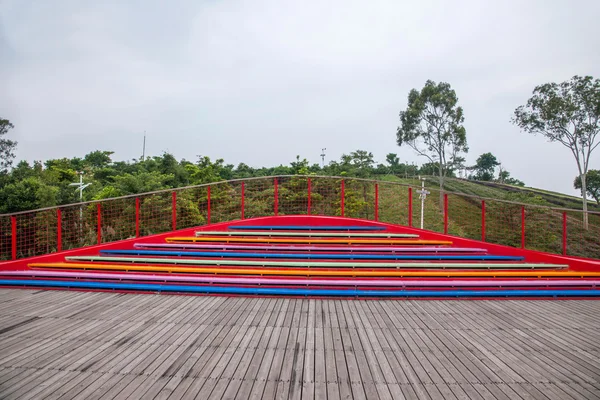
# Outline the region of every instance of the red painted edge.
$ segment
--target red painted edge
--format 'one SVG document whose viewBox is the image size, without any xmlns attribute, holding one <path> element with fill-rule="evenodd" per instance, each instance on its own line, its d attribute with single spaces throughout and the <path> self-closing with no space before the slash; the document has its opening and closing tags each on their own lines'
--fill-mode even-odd
<svg viewBox="0 0 600 400">
<path fill-rule="evenodd" d="M 340 201 L 341 213 L 341 217 L 344 217 L 345 215 L 345 182 L 343 179 L 341 182 L 341 196 Z"/>
<path fill-rule="evenodd" d="M 310 215 L 311 215 L 311 189 L 312 191 L 311 184 L 311 178 L 308 178 L 307 183 L 308 198 L 307 207 L 307 214 Z"/>
<path fill-rule="evenodd" d="M 12 260 L 16 260 L 17 258 L 17 225 L 16 216 L 11 216 L 11 246 Z"/>
<path fill-rule="evenodd" d="M 563 256 L 567 256 L 567 216 L 566 212 L 563 212 L 562 215 L 562 252 Z"/>
<path fill-rule="evenodd" d="M 136 197 L 135 208 L 135 234 L 136 238 L 140 238 L 140 199 Z"/>
<path fill-rule="evenodd" d="M 135 243 L 154 243 L 164 241 L 166 237 L 177 236 L 193 236 L 195 231 L 208 230 L 226 230 L 229 226 L 250 224 L 257 225 L 313 225 L 317 226 L 330 225 L 346 226 L 350 225 L 361 226 L 381 226 L 391 233 L 414 233 L 426 240 L 451 240 L 454 246 L 463 247 L 478 247 L 485 248 L 490 254 L 521 256 L 525 257 L 527 262 L 538 263 L 562 263 L 570 265 L 570 270 L 579 271 L 600 271 L 600 260 L 569 256 L 569 257 L 489 243 L 483 243 L 476 240 L 457 237 L 420 229 L 398 225 L 352 218 L 297 215 L 286 215 L 277 217 L 273 216 L 226 222 L 198 227 L 183 229 L 176 232 L 167 232 L 160 234 L 135 238 L 76 249 L 61 252 L 0 263 L 0 269 L 4 270 L 27 269 L 27 264 L 31 262 L 63 262 L 65 256 L 84 255 L 97 255 L 99 250 L 108 249 L 133 249 Z"/>
<path fill-rule="evenodd" d="M 176 208 L 177 200 L 177 192 L 173 190 L 172 195 L 172 230 L 175 231 L 177 226 L 177 206 Z"/>
<path fill-rule="evenodd" d="M 276 178 L 274 178 L 274 215 L 277 216 L 278 214 L 278 179 Z"/>
<path fill-rule="evenodd" d="M 62 213 L 60 208 L 57 208 L 57 250 L 58 252 L 62 251 Z"/>
<path fill-rule="evenodd" d="M 485 220 L 486 215 L 485 200 L 482 200 L 481 205 L 482 205 L 481 214 L 481 241 L 484 242 L 485 242 L 486 227 L 486 218 Z"/>
<path fill-rule="evenodd" d="M 378 221 L 379 219 L 379 187 L 377 183 L 375 183 L 375 221 Z"/>
<path fill-rule="evenodd" d="M 409 187 L 408 190 L 408 226 L 411 227 L 413 226 L 413 213 L 412 194 L 412 187 Z"/>
<path fill-rule="evenodd" d="M 97 203 L 97 243 L 99 246 L 102 242 L 102 237 L 101 230 L 102 232 L 101 215 L 101 203 Z"/>
<path fill-rule="evenodd" d="M 241 219 L 245 219 L 245 182 L 242 182 L 241 185 Z"/>
</svg>

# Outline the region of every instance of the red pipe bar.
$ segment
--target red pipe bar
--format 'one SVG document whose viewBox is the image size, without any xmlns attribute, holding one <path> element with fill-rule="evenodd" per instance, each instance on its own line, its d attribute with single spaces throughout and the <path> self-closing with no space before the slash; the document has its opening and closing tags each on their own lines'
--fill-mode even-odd
<svg viewBox="0 0 600 400">
<path fill-rule="evenodd" d="M 16 260 L 17 258 L 17 225 L 16 216 L 11 216 L 11 246 L 12 260 Z"/>
<path fill-rule="evenodd" d="M 341 216 L 344 217 L 345 215 L 345 182 L 343 179 L 341 182 L 341 200 L 340 198 Z"/>
<path fill-rule="evenodd" d="M 278 182 L 277 178 L 274 178 L 274 215 L 277 216 L 278 214 Z"/>
<path fill-rule="evenodd" d="M 446 193 L 444 193 L 444 234 L 448 234 L 448 194 Z"/>
<path fill-rule="evenodd" d="M 562 253 L 565 257 L 567 254 L 567 216 L 566 212 L 562 212 L 562 221 L 563 225 L 562 230 Z"/>
<path fill-rule="evenodd" d="M 409 187 L 408 190 L 408 226 L 411 227 L 413 226 L 412 217 L 413 219 L 413 214 L 412 195 L 412 187 Z"/>
<path fill-rule="evenodd" d="M 211 188 L 209 185 L 207 188 L 207 224 L 211 224 Z"/>
<path fill-rule="evenodd" d="M 102 238 L 101 231 L 102 227 L 101 222 L 101 203 L 97 203 L 97 244 L 101 244 Z"/>
<path fill-rule="evenodd" d="M 172 194 L 172 230 L 174 231 L 176 230 L 177 214 L 177 210 L 176 206 L 177 200 L 177 195 L 175 191 L 173 191 Z"/>
<path fill-rule="evenodd" d="M 375 185 L 375 221 L 378 221 L 379 219 L 379 187 L 377 183 Z"/>
<path fill-rule="evenodd" d="M 521 208 L 521 248 L 524 249 L 525 247 L 525 228 L 526 230 L 525 223 L 525 208 L 523 205 Z"/>
<path fill-rule="evenodd" d="M 135 234 L 136 238 L 140 238 L 140 199 L 136 197 L 135 210 Z"/>
<path fill-rule="evenodd" d="M 62 250 L 62 213 L 60 209 L 61 208 L 57 208 L 57 252 L 63 251 Z"/>
<path fill-rule="evenodd" d="M 485 243 L 485 231 L 486 227 L 485 212 L 485 200 L 482 200 L 481 222 L 481 241 L 484 241 Z"/>
<path fill-rule="evenodd" d="M 308 186 L 308 197 L 307 214 L 310 215 L 311 215 L 311 178 L 308 178 L 307 182 Z"/>
<path fill-rule="evenodd" d="M 245 182 L 242 182 L 241 185 L 241 219 L 245 219 Z"/>
</svg>

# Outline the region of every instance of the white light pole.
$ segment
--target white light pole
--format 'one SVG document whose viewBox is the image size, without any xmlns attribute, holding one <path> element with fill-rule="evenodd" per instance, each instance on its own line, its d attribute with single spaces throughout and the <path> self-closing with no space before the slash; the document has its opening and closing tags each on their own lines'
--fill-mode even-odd
<svg viewBox="0 0 600 400">
<path fill-rule="evenodd" d="M 421 178 L 419 175 L 419 178 L 422 182 L 421 190 L 417 190 L 417 193 L 419 193 L 421 201 L 421 219 L 420 228 L 423 229 L 424 227 L 424 207 L 426 196 L 431 193 L 424 188 L 425 180 L 425 178 Z"/>
<path fill-rule="evenodd" d="M 83 183 L 83 173 L 84 172 L 80 171 L 78 172 L 79 176 L 79 182 L 77 182 L 69 184 L 69 186 L 77 186 L 77 190 L 79 191 L 79 198 L 80 202 L 83 202 L 83 190 L 90 185 L 91 185 L 91 182 L 86 184 Z M 83 226 L 83 215 L 82 206 L 80 205 L 80 235 L 81 237 Z"/>
<path fill-rule="evenodd" d="M 78 172 L 79 176 L 79 182 L 77 182 L 69 184 L 69 186 L 77 186 L 77 190 L 79 191 L 79 197 L 81 203 L 83 200 L 83 190 L 90 185 L 92 184 L 90 183 L 84 184 L 83 181 L 83 172 Z"/>
</svg>

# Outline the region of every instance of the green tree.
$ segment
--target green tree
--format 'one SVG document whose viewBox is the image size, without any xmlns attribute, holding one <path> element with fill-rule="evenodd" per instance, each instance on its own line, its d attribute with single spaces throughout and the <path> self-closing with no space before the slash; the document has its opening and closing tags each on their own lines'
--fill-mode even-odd
<svg viewBox="0 0 600 400">
<path fill-rule="evenodd" d="M 0 172 L 3 172 L 10 168 L 15 157 L 14 151 L 18 143 L 5 138 L 4 137 L 14 126 L 9 120 L 0 118 Z"/>
<path fill-rule="evenodd" d="M 427 158 L 430 163 L 437 163 L 440 189 L 440 207 L 443 207 L 443 185 L 449 169 L 453 168 L 461 154 L 468 151 L 466 136 L 466 131 L 463 125 L 464 120 L 463 109 L 458 105 L 458 99 L 455 92 L 448 83 L 442 82 L 438 83 L 428 80 L 420 92 L 415 89 L 411 90 L 408 96 L 408 105 L 405 111 L 400 112 L 400 119 L 401 125 L 397 129 L 397 142 L 399 146 L 408 145 L 419 155 Z"/>
<path fill-rule="evenodd" d="M 590 76 L 574 76 L 571 80 L 560 83 L 547 83 L 534 88 L 532 97 L 528 100 L 526 105 L 519 106 L 514 112 L 512 122 L 528 133 L 542 135 L 552 142 L 557 142 L 568 148 L 572 153 L 576 161 L 581 182 L 581 192 L 583 204 L 583 228 L 588 229 L 587 198 L 587 188 L 586 175 L 588 171 L 590 157 L 593 151 L 600 143 L 597 139 L 600 131 L 600 81 Z"/>
<path fill-rule="evenodd" d="M 111 151 L 101 151 L 97 150 L 92 152 L 85 155 L 83 161 L 92 168 L 97 169 L 105 168 L 112 163 L 111 155 L 115 153 Z"/>
<path fill-rule="evenodd" d="M 492 181 L 494 177 L 495 168 L 500 165 L 500 164 L 496 158 L 491 152 L 481 154 L 479 157 L 478 157 L 474 166 L 468 168 L 468 169 L 476 172 L 472 177 L 473 179 L 481 181 Z"/>
<path fill-rule="evenodd" d="M 525 183 L 522 181 L 518 179 L 511 177 L 509 172 L 506 170 L 500 170 L 498 178 L 498 182 L 505 184 L 513 185 L 518 186 L 524 187 Z"/>
<path fill-rule="evenodd" d="M 600 170 L 589 170 L 586 175 L 586 190 L 587 194 L 596 201 L 599 206 L 600 204 Z M 574 189 L 582 189 L 582 181 L 580 176 L 575 178 L 574 185 Z"/>
</svg>

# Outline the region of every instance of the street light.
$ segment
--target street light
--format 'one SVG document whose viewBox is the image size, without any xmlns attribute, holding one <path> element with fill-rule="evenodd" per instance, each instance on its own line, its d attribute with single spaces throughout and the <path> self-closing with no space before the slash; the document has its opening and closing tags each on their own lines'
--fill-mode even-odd
<svg viewBox="0 0 600 400">
<path fill-rule="evenodd" d="M 78 171 L 79 177 L 79 182 L 77 182 L 69 184 L 69 186 L 78 186 L 77 190 L 79 190 L 79 194 L 80 202 L 84 201 L 83 200 L 83 190 L 87 187 L 92 184 L 91 182 L 86 184 L 83 183 L 83 176 L 84 172 L 80 171 L 79 173 Z"/>
</svg>

